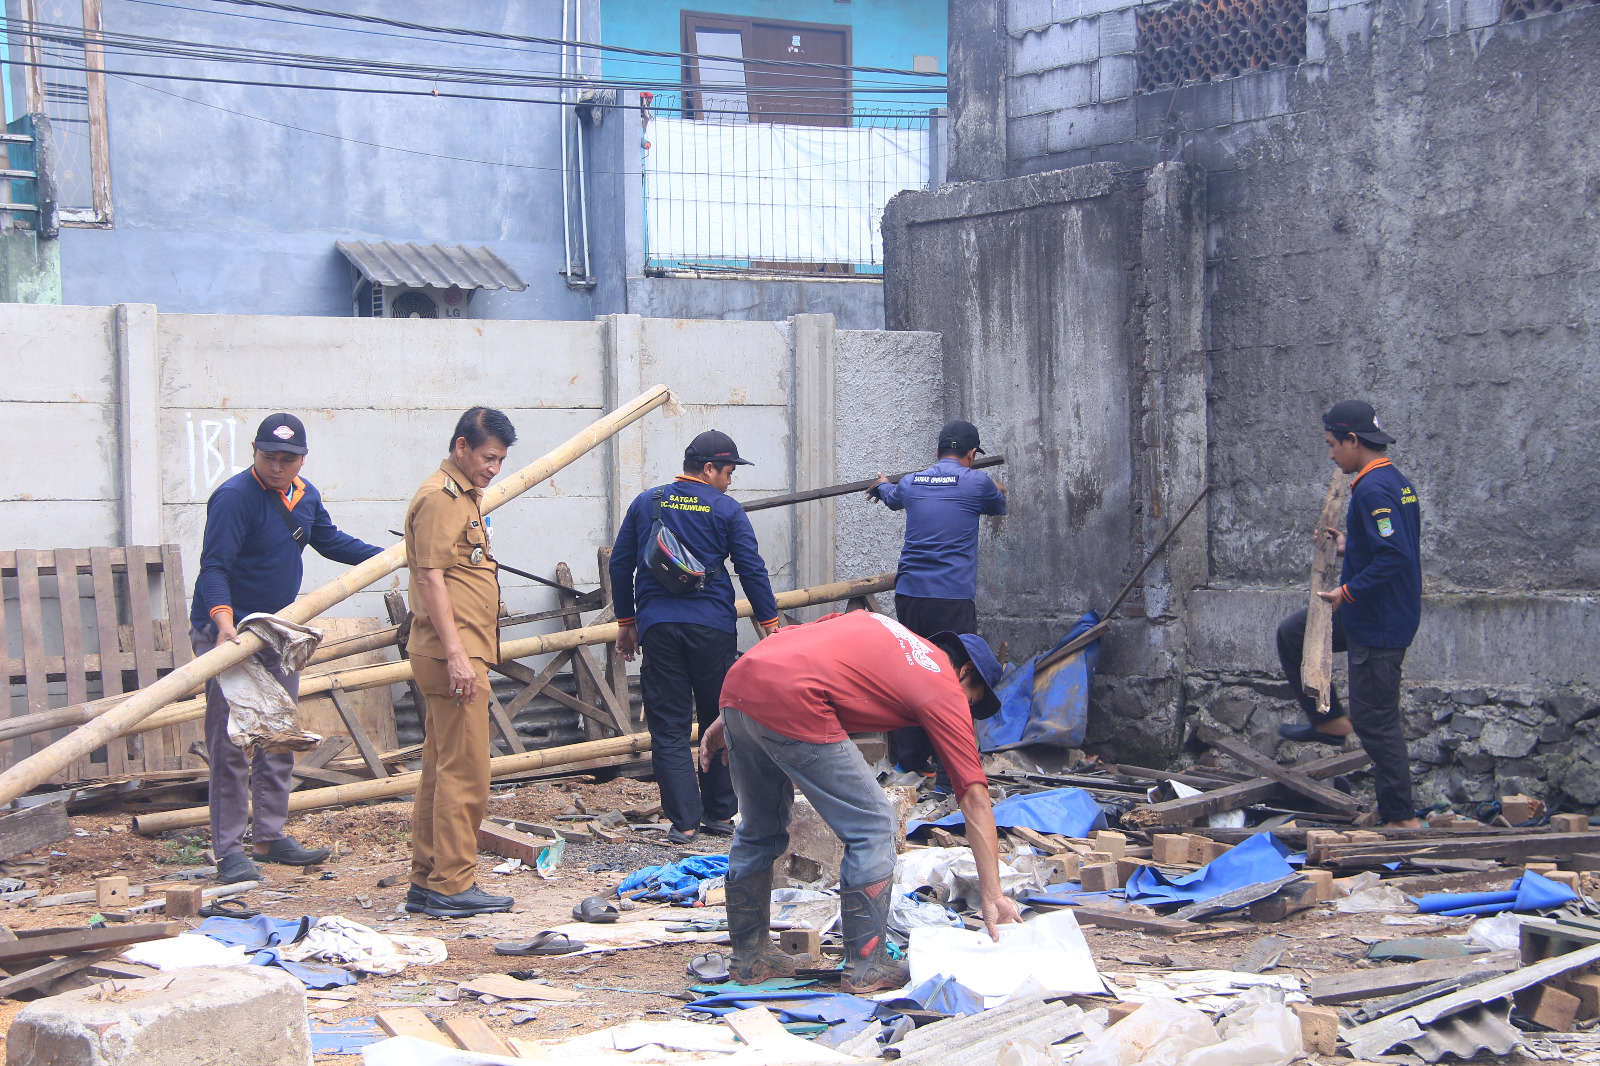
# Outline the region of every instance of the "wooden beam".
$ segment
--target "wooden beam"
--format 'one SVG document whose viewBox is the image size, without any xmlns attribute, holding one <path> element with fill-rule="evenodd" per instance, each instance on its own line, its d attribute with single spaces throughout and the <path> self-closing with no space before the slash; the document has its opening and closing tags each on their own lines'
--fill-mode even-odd
<svg viewBox="0 0 1600 1066">
<path fill-rule="evenodd" d="M 336 679 L 329 688 L 329 696 L 344 723 L 370 774 L 374 779 L 385 778 L 389 775 L 380 753 L 370 738 L 356 711 L 350 704 L 342 684 Z"/>
<path fill-rule="evenodd" d="M 744 503 L 743 510 L 750 512 L 845 495 L 855 492 L 864 492 L 878 482 L 878 478 L 874 477 L 831 486 L 766 497 Z M 982 469 L 1003 464 L 1006 460 L 1004 454 L 977 458 L 973 464 L 973 469 Z M 892 483 L 898 483 L 902 478 L 920 471 L 908 471 L 885 478 Z"/>
<path fill-rule="evenodd" d="M 1244 807 L 1270 799 L 1281 785 L 1270 778 L 1259 778 L 1191 797 L 1134 808 L 1124 816 L 1125 823 L 1133 827 L 1144 828 L 1159 826 L 1185 826 L 1206 815 Z M 1325 758 L 1300 767 L 1300 772 L 1316 780 L 1322 780 L 1361 769 L 1371 763 L 1366 753 L 1357 751 Z"/>
<path fill-rule="evenodd" d="M 1387 840 L 1382 843 L 1322 845 L 1322 865 L 1353 868 L 1383 865 L 1394 862 L 1423 862 L 1430 859 L 1494 859 L 1510 862 L 1519 862 L 1535 856 L 1546 856 L 1559 860 L 1576 853 L 1592 850 L 1595 845 L 1595 833 L 1575 833 L 1524 832 L 1497 836 L 1476 836 L 1426 840 Z"/>
<path fill-rule="evenodd" d="M 43 936 L 26 938 L 0 944 L 0 966 L 10 967 L 12 963 L 46 956 L 80 952 L 98 951 L 112 947 L 124 948 L 132 944 L 175 936 L 187 928 L 180 922 L 160 922 L 112 928 L 88 928 Z"/>
<path fill-rule="evenodd" d="M 1473 972 L 1496 969 L 1508 971 L 1519 967 L 1518 955 L 1513 952 L 1500 952 L 1491 954 L 1450 959 L 1432 960 L 1312 977 L 1306 992 L 1313 1002 L 1321 1004 L 1340 1004 L 1374 999 L 1406 992 L 1440 981 L 1454 979 Z"/>
<path fill-rule="evenodd" d="M 1312 779 L 1297 769 L 1282 766 L 1273 759 L 1213 727 L 1202 723 L 1196 732 L 1203 742 L 1224 753 L 1260 775 L 1267 777 L 1337 813 L 1354 816 L 1362 811 L 1363 807 L 1357 800 L 1334 788 Z"/>
<path fill-rule="evenodd" d="M 1328 529 L 1338 530 L 1341 525 L 1350 486 L 1350 477 L 1342 471 L 1336 471 L 1330 482 L 1321 511 L 1315 536 L 1315 551 L 1310 577 L 1310 591 L 1302 657 L 1301 684 L 1304 690 L 1315 695 L 1319 714 L 1329 712 L 1332 688 L 1332 639 L 1333 607 L 1317 593 L 1329 591 L 1338 586 L 1339 560 L 1336 538 L 1322 532 Z"/>
<path fill-rule="evenodd" d="M 114 947 L 95 952 L 80 952 L 36 966 L 0 981 L 0 997 L 10 997 L 21 991 L 34 988 L 114 958 L 123 951 L 124 947 Z"/>
<path fill-rule="evenodd" d="M 31 852 L 72 836 L 72 828 L 63 802 L 50 802 L 0 816 L 0 861 L 9 860 L 19 855 Z"/>
<path fill-rule="evenodd" d="M 1191 922 L 1149 915 L 1141 915 L 1115 909 L 1081 905 L 1070 908 L 1080 924 L 1119 930 L 1130 930 L 1159 935 L 1171 936 L 1195 931 L 1197 927 Z"/>
</svg>

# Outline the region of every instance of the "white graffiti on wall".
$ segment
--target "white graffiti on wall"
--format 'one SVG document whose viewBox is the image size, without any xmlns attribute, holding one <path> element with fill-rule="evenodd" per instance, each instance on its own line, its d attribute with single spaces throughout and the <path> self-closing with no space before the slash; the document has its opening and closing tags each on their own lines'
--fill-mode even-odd
<svg viewBox="0 0 1600 1066">
<path fill-rule="evenodd" d="M 197 421 L 192 413 L 185 412 L 189 475 L 189 499 L 205 498 L 221 480 L 245 469 L 238 461 L 238 429 L 242 422 L 233 416 L 220 420 L 202 418 Z"/>
</svg>

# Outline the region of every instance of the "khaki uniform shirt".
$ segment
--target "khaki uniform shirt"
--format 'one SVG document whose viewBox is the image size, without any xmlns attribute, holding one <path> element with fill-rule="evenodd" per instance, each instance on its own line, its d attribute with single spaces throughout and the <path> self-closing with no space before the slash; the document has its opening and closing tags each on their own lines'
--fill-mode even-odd
<svg viewBox="0 0 1600 1066">
<path fill-rule="evenodd" d="M 480 510 L 481 493 L 448 459 L 421 486 L 409 505 L 405 522 L 408 567 L 410 571 L 410 606 L 413 616 L 407 653 L 443 659 L 447 654 L 420 592 L 416 575 L 419 568 L 441 569 L 460 639 L 467 656 L 499 662 L 498 624 L 500 597 L 496 564 L 491 555 L 484 520 Z"/>
</svg>

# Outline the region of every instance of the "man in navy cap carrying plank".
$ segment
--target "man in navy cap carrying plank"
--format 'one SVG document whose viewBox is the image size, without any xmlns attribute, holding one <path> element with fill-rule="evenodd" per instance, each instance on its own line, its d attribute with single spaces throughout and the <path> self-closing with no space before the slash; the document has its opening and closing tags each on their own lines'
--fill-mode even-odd
<svg viewBox="0 0 1600 1066">
<path fill-rule="evenodd" d="M 1332 692 L 1329 713 L 1319 716 L 1315 698 L 1301 687 L 1301 672 L 1308 611 L 1300 610 L 1279 624 L 1276 640 L 1281 664 L 1310 724 L 1278 727 L 1284 739 L 1340 745 L 1354 732 L 1372 761 L 1379 820 L 1391 828 L 1413 828 L 1422 824 L 1415 816 L 1409 755 L 1399 707 L 1403 658 L 1419 626 L 1421 604 L 1420 503 L 1410 482 L 1384 453 L 1395 439 L 1380 428 L 1374 408 L 1362 401 L 1348 400 L 1336 404 L 1323 418 L 1330 460 L 1353 477 L 1345 534 L 1328 528 L 1316 535 L 1337 537 L 1337 552 L 1343 559 L 1340 587 L 1317 594 L 1333 605 L 1333 651 L 1347 652 L 1349 671 L 1349 715 Z"/>
<path fill-rule="evenodd" d="M 672 844 L 689 844 L 702 828 L 717 835 L 731 835 L 737 803 L 726 767 L 718 765 L 697 774 L 690 736 L 694 720 L 705 730 L 717 716 L 722 681 L 737 654 L 735 594 L 724 564 L 731 560 L 763 633 L 775 632 L 780 623 L 768 574 L 747 514 L 728 493 L 736 467 L 749 464 L 728 435 L 712 429 L 697 435 L 685 450 L 682 473 L 669 485 L 646 490 L 632 502 L 618 532 L 610 564 L 620 654 L 629 661 L 643 647 L 640 681 L 646 721 L 652 740 L 652 763 Z"/>
<path fill-rule="evenodd" d="M 710 767 L 725 746 L 742 817 L 729 855 L 726 900 L 735 981 L 750 984 L 796 972 L 796 959 L 773 948 L 770 939 L 771 867 L 787 848 L 794 790 L 798 788 L 845 846 L 840 875 L 841 921 L 846 953 L 842 990 L 855 995 L 905 985 L 908 969 L 886 951 L 899 823 L 886 796 L 849 734 L 915 725 L 926 730 L 954 785 L 978 872 L 981 916 L 996 940 L 1000 923 L 1021 921 L 1015 905 L 1003 895 L 999 875 L 997 834 L 986 778 L 979 761 L 971 720 L 990 717 L 1000 709 L 992 687 L 1000 681 L 1001 667 L 982 637 L 943 632 L 926 641 L 889 618 L 861 609 L 788 628 L 754 646 L 729 670 L 722 689 L 722 715 L 701 737 L 701 766 Z"/>
<path fill-rule="evenodd" d="M 274 613 L 294 602 L 303 576 L 302 552 L 308 545 L 325 557 L 351 566 L 383 550 L 336 529 L 315 486 L 298 476 L 308 451 L 305 429 L 299 418 L 280 412 L 263 420 L 253 441 L 253 466 L 223 482 L 209 498 L 201 558 L 191 608 L 191 639 L 197 655 L 238 637 L 236 623 L 252 613 Z M 226 883 L 257 879 L 260 871 L 243 849 L 243 835 L 254 801 L 252 842 L 255 860 L 298 866 L 314 865 L 329 857 L 327 849 L 308 849 L 284 834 L 295 753 L 257 750 L 248 758 L 228 737 L 229 706 L 216 679 L 207 682 L 206 745 L 210 767 L 209 802 L 213 852 L 218 863 L 217 880 Z M 293 699 L 298 694 L 298 675 L 284 670 L 276 652 L 267 647 L 255 655 Z"/>
</svg>

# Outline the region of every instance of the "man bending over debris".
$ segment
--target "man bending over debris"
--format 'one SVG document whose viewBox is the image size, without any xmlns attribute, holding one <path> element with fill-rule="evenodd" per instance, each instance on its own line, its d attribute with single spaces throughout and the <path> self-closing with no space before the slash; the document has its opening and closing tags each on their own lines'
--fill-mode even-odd
<svg viewBox="0 0 1600 1066">
<path fill-rule="evenodd" d="M 324 557 L 354 566 L 383 550 L 337 530 L 323 505 L 317 488 L 298 476 L 308 451 L 305 429 L 299 418 L 279 412 L 261 422 L 253 444 L 253 466 L 222 483 L 208 500 L 200 566 L 191 607 L 191 641 L 198 655 L 228 641 L 239 642 L 236 623 L 252 613 L 274 613 L 295 602 L 303 573 L 302 551 L 308 544 Z M 253 801 L 253 851 L 255 860 L 297 866 L 315 865 L 329 857 L 327 849 L 308 849 L 284 834 L 295 753 L 256 750 L 250 758 L 228 738 L 229 706 L 215 678 L 206 684 L 206 745 L 210 768 L 209 799 L 212 844 L 221 883 L 257 880 L 260 872 L 241 844 Z M 298 675 L 284 670 L 277 653 L 269 647 L 255 655 L 293 699 L 298 693 Z"/>
<path fill-rule="evenodd" d="M 956 789 L 978 871 L 983 920 L 994 937 L 999 923 L 1021 921 L 1017 910 L 1000 888 L 996 826 L 972 728 L 972 717 L 987 718 L 1000 709 L 992 688 L 1002 673 L 996 658 L 981 636 L 940 633 L 926 642 L 892 619 L 861 610 L 786 629 L 757 644 L 730 668 L 722 689 L 722 716 L 701 738 L 701 766 L 708 767 L 725 746 L 742 816 L 729 856 L 726 895 L 734 980 L 748 984 L 795 973 L 796 959 L 776 950 L 769 941 L 772 864 L 786 850 L 794 789 L 798 787 L 845 846 L 841 869 L 841 918 L 848 968 L 842 988 L 855 994 L 900 987 L 910 979 L 905 965 L 890 958 L 887 946 L 898 824 L 891 805 L 848 733 L 883 731 L 913 725 L 925 728 Z"/>
<path fill-rule="evenodd" d="M 499 662 L 500 595 L 488 520 L 480 511 L 482 492 L 491 484 L 516 436 L 511 421 L 499 410 L 475 406 L 462 414 L 452 434 L 448 456 L 412 497 L 405 523 L 412 623 L 407 651 L 426 703 L 425 739 L 412 819 L 412 869 L 405 909 L 438 917 L 463 917 L 511 909 L 513 897 L 489 895 L 476 884 L 477 829 L 486 812 L 490 784 L 489 701 L 491 697 L 487 663 Z"/>
<path fill-rule="evenodd" d="M 1353 731 L 1372 760 L 1380 820 L 1391 828 L 1413 828 L 1422 824 L 1415 817 L 1410 762 L 1399 706 L 1403 659 L 1419 625 L 1421 604 L 1420 510 L 1418 497 L 1408 480 L 1383 453 L 1395 439 L 1381 430 L 1374 409 L 1364 401 L 1340 401 L 1323 418 L 1330 459 L 1346 473 L 1354 475 L 1344 535 L 1333 529 L 1319 530 L 1317 535 L 1337 537 L 1337 553 L 1344 558 L 1339 588 L 1317 594 L 1333 604 L 1333 648 L 1349 652 L 1349 717 L 1333 693 L 1328 715 L 1318 716 L 1314 697 L 1303 691 L 1300 681 L 1307 614 L 1304 609 L 1284 620 L 1276 631 L 1280 661 L 1311 725 L 1279 727 L 1284 739 L 1340 745 Z"/>
</svg>

